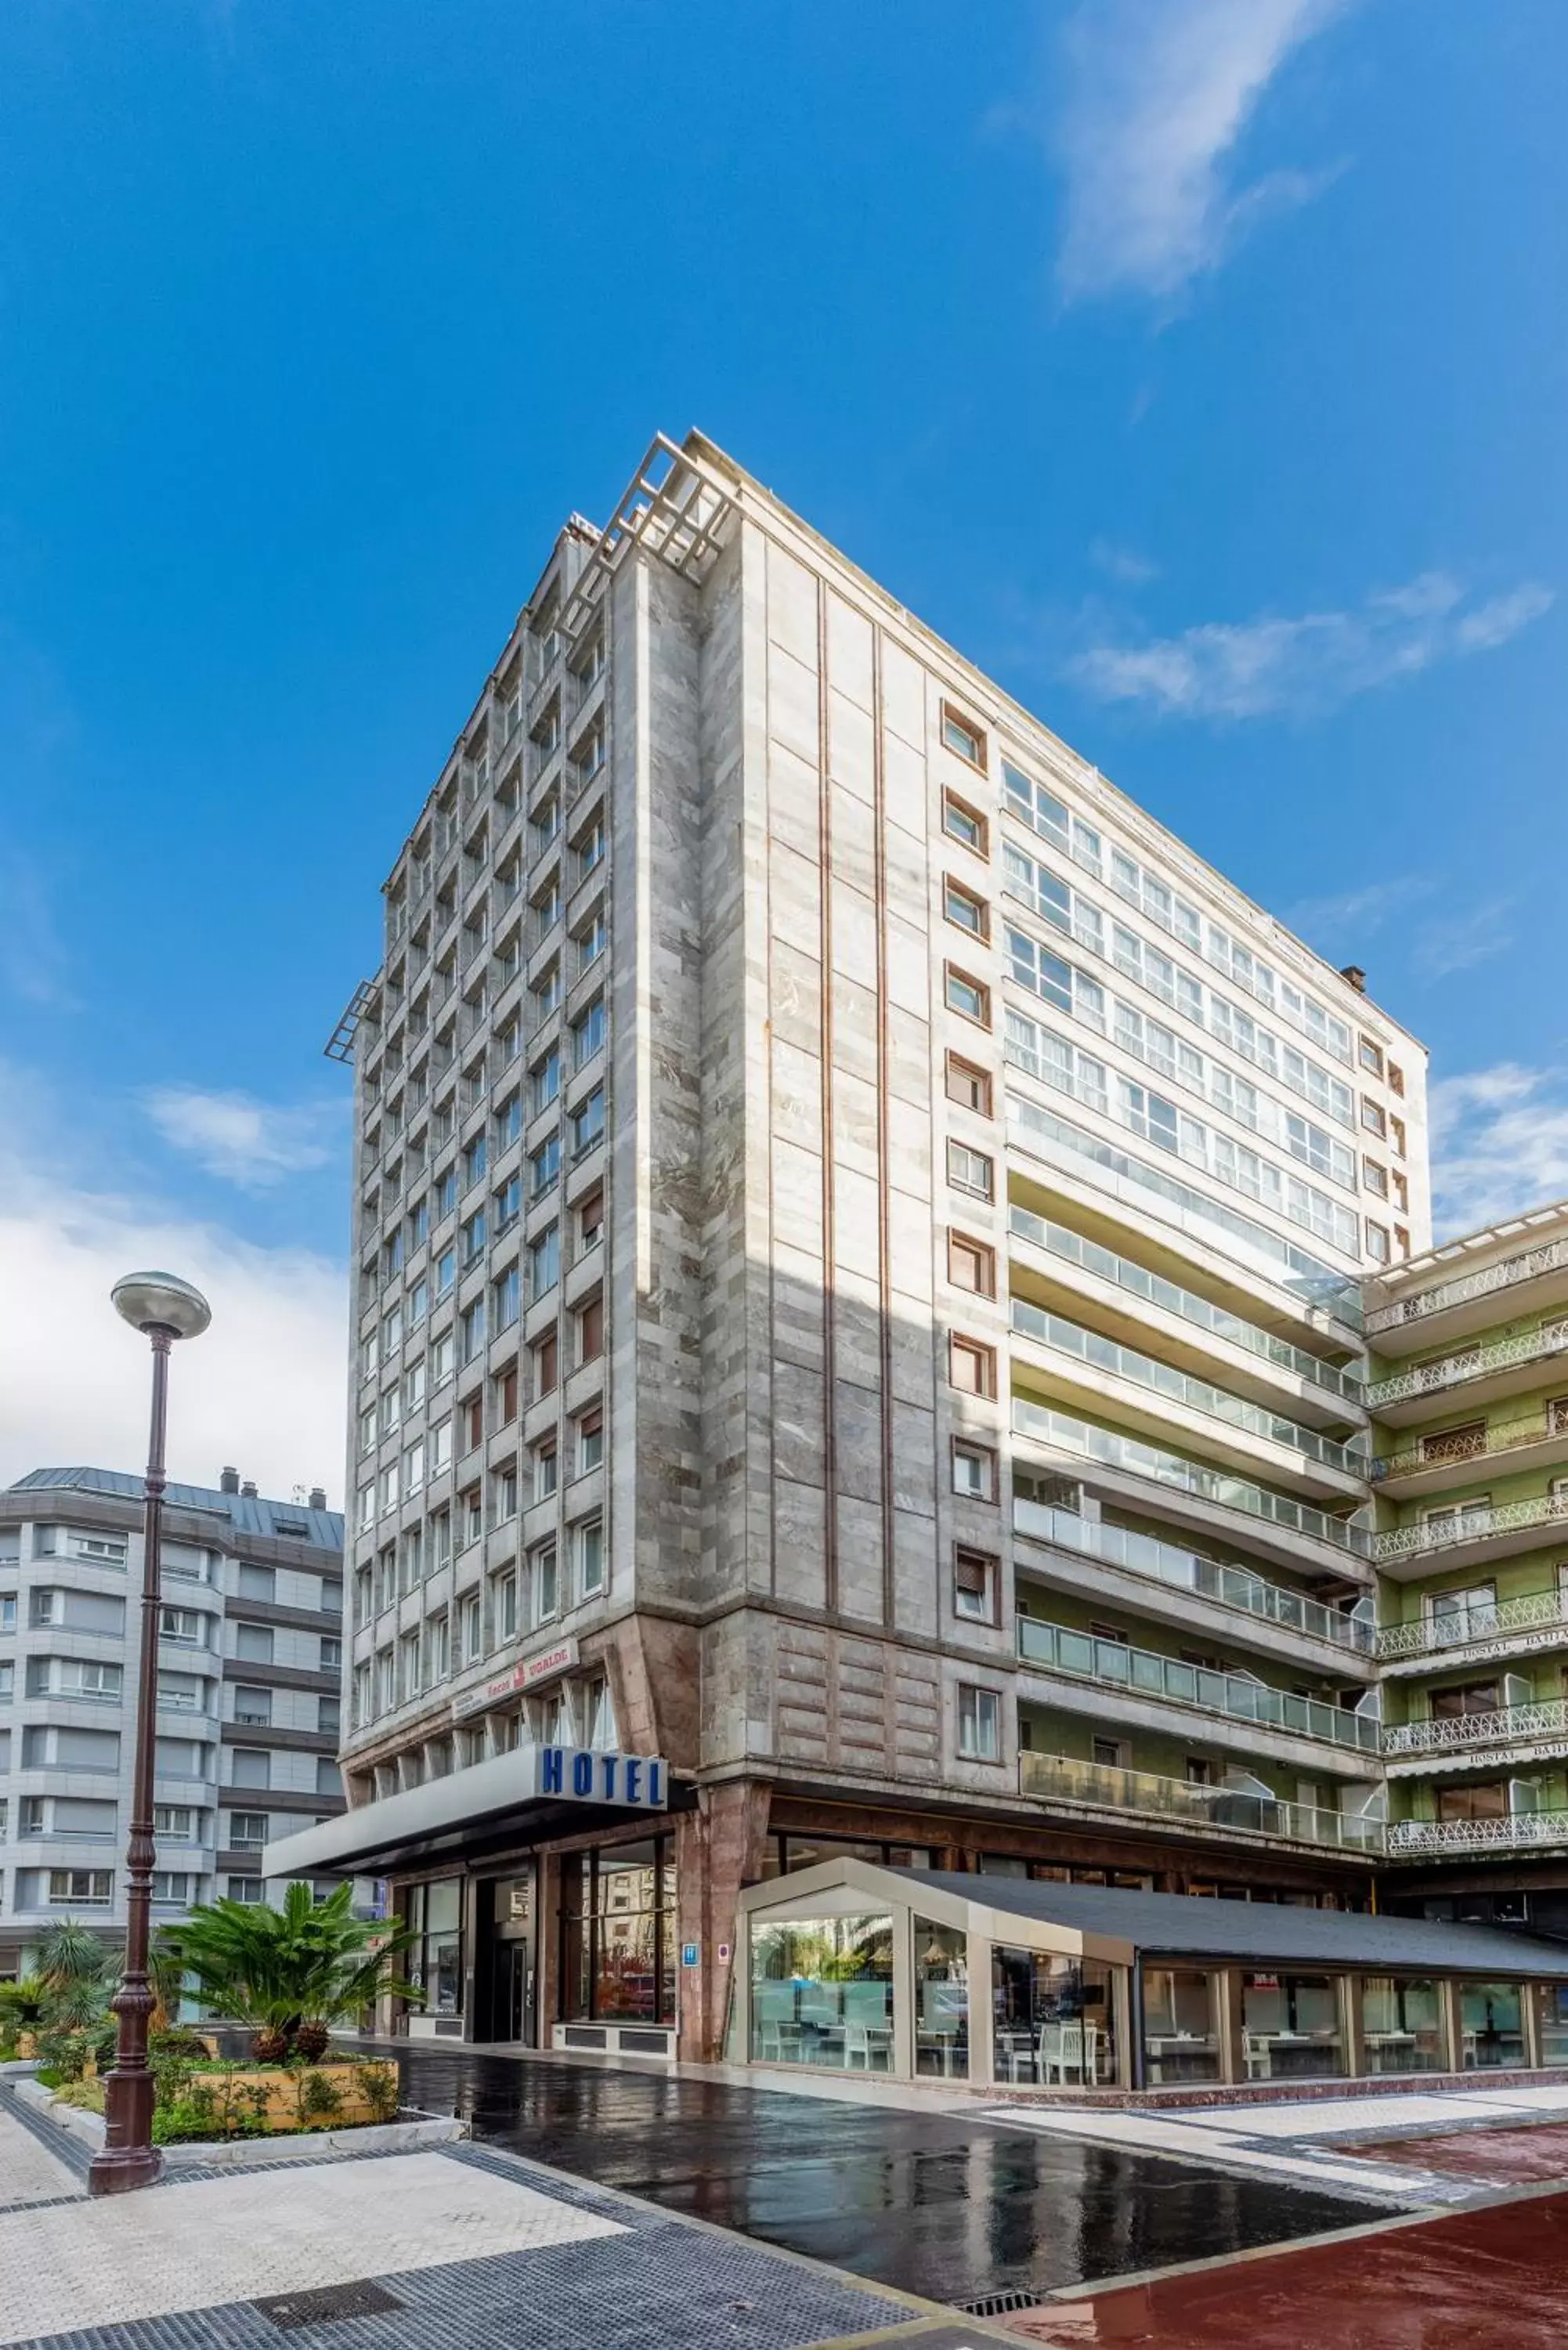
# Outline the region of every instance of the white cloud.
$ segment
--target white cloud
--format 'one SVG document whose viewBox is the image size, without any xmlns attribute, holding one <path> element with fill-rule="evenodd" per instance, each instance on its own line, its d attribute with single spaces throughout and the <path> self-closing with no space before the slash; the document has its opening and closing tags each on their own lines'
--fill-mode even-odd
<svg viewBox="0 0 1568 2350">
<path fill-rule="evenodd" d="M 268 1494 L 288 1496 L 296 1484 L 321 1483 L 338 1496 L 345 1442 L 348 1270 L 304 1248 L 258 1246 L 222 1227 L 189 1220 L 166 1202 L 116 1196 L 95 1187 L 62 1143 L 44 1089 L 0 1067 L 0 1135 L 28 1134 L 27 1159 L 0 1141 L 0 1484 L 36 1467 L 79 1464 L 140 1471 L 146 1455 L 148 1368 L 146 1344 L 118 1319 L 109 1300 L 111 1284 L 125 1272 L 151 1266 L 180 1273 L 201 1286 L 214 1310 L 211 1331 L 173 1357 L 170 1429 L 171 1474 L 184 1481 L 213 1485 L 223 1462 L 234 1461 Z"/>
<path fill-rule="evenodd" d="M 1411 961 L 1417 975 L 1427 982 L 1438 982 L 1506 951 L 1512 945 L 1514 934 L 1510 918 L 1514 901 L 1504 895 L 1487 898 L 1452 919 L 1436 919 L 1423 925 L 1416 936 Z"/>
<path fill-rule="evenodd" d="M 1494 1223 L 1524 1210 L 1568 1197 L 1568 1074 L 1505 1063 L 1435 1082 L 1428 1096 L 1433 1168 L 1435 1220 L 1439 1236 L 1453 1235 Z"/>
<path fill-rule="evenodd" d="M 1220 265 L 1265 214 L 1303 204 L 1324 184 L 1326 175 L 1279 171 L 1240 188 L 1229 177 L 1233 152 L 1266 88 L 1293 51 L 1341 12 L 1345 0 L 1085 0 L 1069 24 L 1064 44 L 1068 87 L 1057 130 L 1057 150 L 1066 180 L 1066 219 L 1057 274 L 1068 300 L 1120 290 L 1169 298 Z"/>
<path fill-rule="evenodd" d="M 1351 957 L 1395 915 L 1428 893 L 1434 885 L 1427 876 L 1407 875 L 1366 884 L 1343 892 L 1301 901 L 1288 910 L 1282 918 L 1289 928 L 1330 960 L 1342 953 Z"/>
<path fill-rule="evenodd" d="M 270 1189 L 290 1174 L 322 1166 L 333 1156 L 330 1130 L 337 1116 L 329 1107 L 290 1108 L 264 1104 L 240 1092 L 208 1092 L 191 1086 L 171 1086 L 151 1090 L 142 1100 L 148 1115 L 167 1143 L 192 1157 L 205 1170 L 248 1190 Z"/>
<path fill-rule="evenodd" d="M 1162 715 L 1241 719 L 1278 713 L 1317 714 L 1355 696 L 1449 660 L 1496 649 L 1550 609 L 1553 592 L 1532 583 L 1464 610 L 1467 590 L 1448 574 L 1432 571 L 1397 588 L 1369 596 L 1358 609 L 1312 613 L 1294 619 L 1262 618 L 1242 624 L 1208 623 L 1138 647 L 1094 646 L 1069 660 L 1066 673 L 1100 700 L 1142 703 Z"/>
<path fill-rule="evenodd" d="M 1135 548 L 1103 536 L 1098 536 L 1090 543 L 1090 558 L 1102 572 L 1119 582 L 1130 586 L 1146 585 L 1158 576 L 1158 566 Z"/>
</svg>

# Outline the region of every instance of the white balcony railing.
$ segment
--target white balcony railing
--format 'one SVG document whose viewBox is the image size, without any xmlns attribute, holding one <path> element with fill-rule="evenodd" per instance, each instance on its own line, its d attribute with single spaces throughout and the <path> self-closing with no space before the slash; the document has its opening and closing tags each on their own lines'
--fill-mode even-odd
<svg viewBox="0 0 1568 2350">
<path fill-rule="evenodd" d="M 1372 1462 L 1373 1481 L 1380 1482 L 1430 1468 L 1472 1461 L 1485 1463 L 1511 1452 L 1568 1437 L 1568 1411 L 1557 1401 L 1550 1406 L 1545 1416 L 1449 1431 L 1423 1439 L 1417 1445 Z"/>
<path fill-rule="evenodd" d="M 1431 1363 L 1417 1366 L 1370 1385 L 1366 1399 L 1368 1409 L 1376 1411 L 1410 1398 L 1462 1386 L 1495 1372 L 1568 1352 L 1568 1320 L 1486 1345 L 1466 1349 Z"/>
<path fill-rule="evenodd" d="M 1379 1533 L 1372 1538 L 1372 1555 L 1377 1564 L 1442 1551 L 1486 1538 L 1568 1521 L 1568 1492 L 1531 1497 L 1501 1505 L 1460 1509 L 1438 1514 L 1428 1520 Z"/>
<path fill-rule="evenodd" d="M 1568 1733 L 1568 1700 L 1556 1699 L 1485 1711 L 1413 1721 L 1385 1731 L 1382 1750 L 1387 1755 L 1461 1752 L 1495 1745 L 1509 1746 L 1542 1738 L 1561 1738 Z"/>
<path fill-rule="evenodd" d="M 1376 1636 L 1376 1654 L 1381 1660 L 1435 1653 L 1561 1625 L 1568 1628 L 1568 1594 L 1552 1590 L 1520 1596 L 1503 1602 L 1471 1606 L 1407 1623 L 1381 1627 Z"/>
<path fill-rule="evenodd" d="M 1251 1568 L 1219 1561 L 1152 1536 L 1046 1503 L 1015 1496 L 1012 1520 L 1017 1534 L 1102 1560 L 1106 1564 L 1189 1592 L 1339 1648 L 1372 1652 L 1375 1636 L 1372 1624 L 1262 1578 Z"/>
<path fill-rule="evenodd" d="M 1552 1242 L 1384 1306 L 1375 1308 L 1366 1315 L 1366 1327 L 1369 1335 L 1398 1327 L 1552 1272 L 1568 1268 L 1568 1239 Z"/>
<path fill-rule="evenodd" d="M 1245 1674 L 1213 1669 L 1030 1617 L 1017 1620 L 1018 1653 L 1023 1661 L 1062 1675 L 1091 1680 L 1105 1687 L 1213 1712 L 1231 1720 L 1376 1754 L 1380 1744 L 1380 1726 L 1374 1717 L 1277 1688 Z"/>
<path fill-rule="evenodd" d="M 1363 1854 L 1380 1850 L 1383 1837 L 1383 1822 L 1226 1787 L 1197 1784 L 1157 1774 L 1027 1751 L 1020 1755 L 1020 1787 L 1024 1796 L 1101 1806 L 1159 1819 L 1176 1819 L 1229 1833 L 1241 1831 Z"/>
<path fill-rule="evenodd" d="M 1490 1817 L 1389 1823 L 1386 1832 L 1386 1849 L 1390 1856 L 1403 1856 L 1531 1849 L 1568 1844 L 1568 1810 L 1557 1809 Z"/>
</svg>

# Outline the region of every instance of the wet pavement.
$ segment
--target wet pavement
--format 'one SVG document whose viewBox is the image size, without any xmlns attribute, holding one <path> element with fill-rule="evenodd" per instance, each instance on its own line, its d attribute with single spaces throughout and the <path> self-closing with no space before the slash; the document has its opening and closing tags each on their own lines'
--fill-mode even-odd
<svg viewBox="0 0 1568 2350">
<path fill-rule="evenodd" d="M 1568 2194 L 1524 2199 L 1434 2220 L 1408 2221 L 1353 2240 L 1150 2282 L 1010 2316 L 1006 2324 L 1024 2341 L 1068 2350 L 1559 2350 L 1568 2334 L 1568 2265 L 1563 2251 Z"/>
<path fill-rule="evenodd" d="M 1352 2150 L 1356 2158 L 1452 2175 L 1472 2180 L 1478 2189 L 1568 2180 L 1568 2126 L 1544 2125 L 1521 2128 L 1471 2128 L 1439 2137 L 1399 2137 L 1378 2143 L 1356 2143 Z"/>
<path fill-rule="evenodd" d="M 949 2114 L 833 2101 L 673 2074 L 480 2055 L 438 2046 L 403 2051 L 405 2099 L 435 2113 L 459 2112 L 471 2120 L 476 2138 L 659 2205 L 929 2299 L 961 2305 L 1006 2292 L 1046 2293 L 1172 2263 L 1228 2255 L 1386 2216 L 1387 2208 L 1104 2146 L 1056 2139 Z"/>
</svg>

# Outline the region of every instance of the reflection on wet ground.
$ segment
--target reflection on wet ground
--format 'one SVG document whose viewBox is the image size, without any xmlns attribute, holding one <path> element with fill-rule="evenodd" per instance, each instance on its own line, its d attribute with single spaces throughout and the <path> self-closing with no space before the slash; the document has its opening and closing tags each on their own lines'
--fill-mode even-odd
<svg viewBox="0 0 1568 2350">
<path fill-rule="evenodd" d="M 1163 2279 L 1008 2317 L 1008 2331 L 1058 2350 L 1559 2350 L 1568 2334 L 1568 2268 L 1563 2251 L 1568 2197 L 1555 2195 L 1496 2205 L 1441 2220 L 1407 2222 L 1350 2242 L 1284 2251 L 1268 2259 Z"/>
<path fill-rule="evenodd" d="M 479 2137 L 614 2189 L 937 2301 L 965 2303 L 1005 2290 L 1048 2291 L 1179 2262 L 1214 2257 L 1386 2216 L 1386 2209 L 1096 2145 L 1009 2131 L 956 2116 L 819 2100 L 701 2079 L 477 2055 L 435 2046 L 405 2054 L 405 2098 L 430 2110 L 466 2115 Z"/>
</svg>

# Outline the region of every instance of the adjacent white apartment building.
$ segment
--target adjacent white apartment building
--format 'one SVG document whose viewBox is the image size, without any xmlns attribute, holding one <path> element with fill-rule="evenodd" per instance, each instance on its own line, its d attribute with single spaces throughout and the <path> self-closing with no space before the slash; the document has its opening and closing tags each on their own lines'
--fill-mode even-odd
<svg viewBox="0 0 1568 2350">
<path fill-rule="evenodd" d="M 573 519 L 559 537 L 385 881 L 385 953 L 334 1041 L 356 1076 L 356 1335 L 349 1479 L 347 1815 L 272 1854 L 272 1867 L 385 1872 L 421 1939 L 425 2033 L 712 2054 L 724 2029 L 740 1887 L 836 1856 L 1358 1907 L 1382 1827 L 1360 1279 L 1429 1245 L 1424 1050 L 1397 1022 L 1176 838 L 702 436 L 656 442 L 604 531 Z"/>
</svg>

